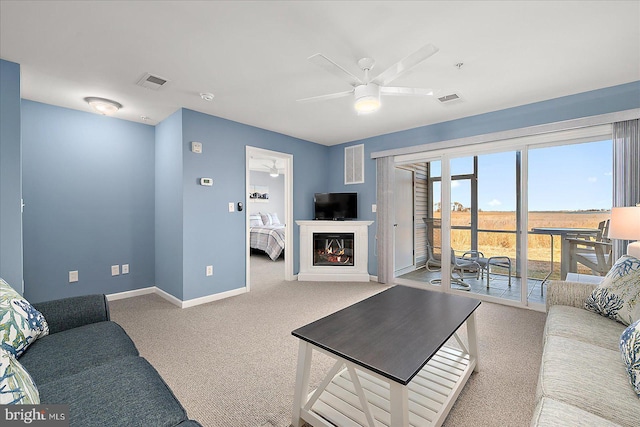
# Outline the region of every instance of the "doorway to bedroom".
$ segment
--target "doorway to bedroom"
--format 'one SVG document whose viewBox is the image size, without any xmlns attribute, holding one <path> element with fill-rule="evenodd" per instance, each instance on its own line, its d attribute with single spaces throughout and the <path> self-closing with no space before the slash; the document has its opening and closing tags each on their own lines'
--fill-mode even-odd
<svg viewBox="0 0 640 427">
<path fill-rule="evenodd" d="M 292 252 L 293 240 L 288 225 L 292 223 L 292 169 L 293 157 L 289 154 L 252 147 L 246 147 L 246 187 L 245 208 L 246 226 L 246 286 L 248 291 L 266 288 L 283 280 L 293 280 L 293 267 Z"/>
</svg>

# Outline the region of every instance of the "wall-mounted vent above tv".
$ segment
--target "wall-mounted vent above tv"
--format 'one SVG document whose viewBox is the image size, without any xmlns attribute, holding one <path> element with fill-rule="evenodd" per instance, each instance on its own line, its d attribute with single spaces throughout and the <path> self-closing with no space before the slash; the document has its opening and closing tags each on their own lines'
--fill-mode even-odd
<svg viewBox="0 0 640 427">
<path fill-rule="evenodd" d="M 362 144 L 346 147 L 345 148 L 345 184 L 355 184 L 364 183 L 364 145 Z"/>
</svg>

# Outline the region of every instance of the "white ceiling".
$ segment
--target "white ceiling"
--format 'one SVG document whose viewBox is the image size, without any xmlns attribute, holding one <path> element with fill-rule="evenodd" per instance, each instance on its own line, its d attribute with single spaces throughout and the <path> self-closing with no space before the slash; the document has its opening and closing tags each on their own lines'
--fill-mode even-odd
<svg viewBox="0 0 640 427">
<path fill-rule="evenodd" d="M 640 1 L 449 1 L 407 2 L 385 1 L 361 2 L 291 1 L 196 2 L 184 1 L 0 1 L 0 58 L 21 64 L 22 98 L 91 112 L 83 97 L 92 96 L 110 98 L 124 105 L 115 117 L 142 122 L 141 116 L 148 116 L 154 125 L 182 107 L 312 141 L 330 145 L 640 80 Z M 445 106 L 432 98 L 384 97 L 382 109 L 372 115 L 357 116 L 350 97 L 302 105 L 296 99 L 349 90 L 351 86 L 306 60 L 311 54 L 322 53 L 360 77 L 357 59 L 367 56 L 378 61 L 373 76 L 427 43 L 433 43 L 440 51 L 392 83 L 395 86 L 431 87 L 445 93 L 456 91 L 465 100 Z M 169 83 L 157 92 L 134 85 L 147 72 L 169 79 Z M 213 92 L 215 99 L 208 103 L 199 97 L 199 92 Z"/>
</svg>

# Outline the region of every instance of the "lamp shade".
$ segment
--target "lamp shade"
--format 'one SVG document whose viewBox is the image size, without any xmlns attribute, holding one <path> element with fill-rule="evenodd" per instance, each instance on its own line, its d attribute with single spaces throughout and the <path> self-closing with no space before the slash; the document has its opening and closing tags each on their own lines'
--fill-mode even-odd
<svg viewBox="0 0 640 427">
<path fill-rule="evenodd" d="M 635 206 L 633 207 L 613 207 L 611 211 L 611 216 L 608 236 L 609 238 L 625 240 L 640 240 L 640 206 Z"/>
</svg>

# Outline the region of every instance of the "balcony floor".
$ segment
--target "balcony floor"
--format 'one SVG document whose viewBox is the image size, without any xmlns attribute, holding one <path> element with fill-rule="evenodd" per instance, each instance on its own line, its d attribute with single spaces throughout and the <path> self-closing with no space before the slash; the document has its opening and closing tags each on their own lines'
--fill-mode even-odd
<svg viewBox="0 0 640 427">
<path fill-rule="evenodd" d="M 498 274 L 492 272 L 488 289 L 486 285 L 486 276 L 482 279 L 475 279 L 475 277 L 465 278 L 464 281 L 471 286 L 470 293 L 474 294 L 489 295 L 495 297 L 516 301 L 520 301 L 521 297 L 521 278 L 512 277 L 511 283 L 511 287 L 508 286 L 507 276 Z M 541 295 L 541 279 L 528 279 L 527 284 L 528 302 L 545 304 L 546 300 L 546 282 L 543 286 Z M 423 268 L 413 271 L 397 277 L 420 282 L 430 282 L 431 280 L 440 278 L 440 271 L 431 272 Z M 455 283 L 451 285 L 455 288 Z"/>
</svg>

